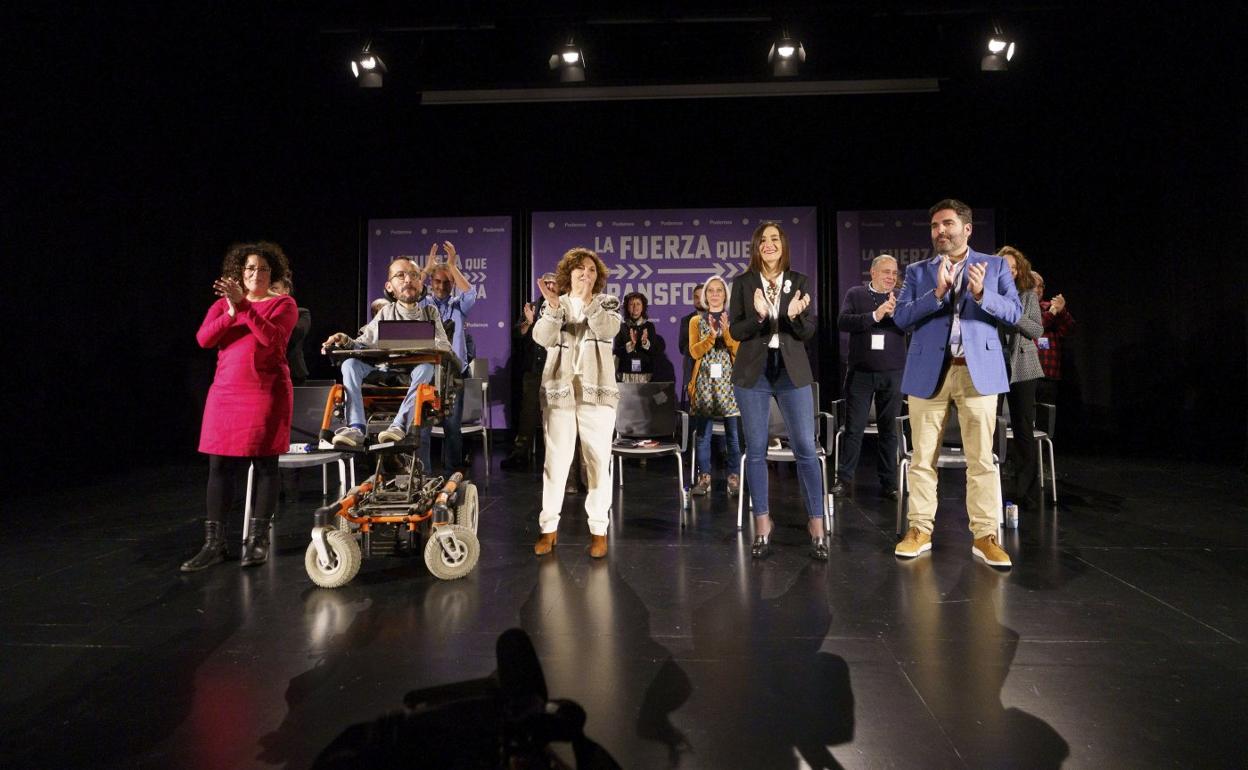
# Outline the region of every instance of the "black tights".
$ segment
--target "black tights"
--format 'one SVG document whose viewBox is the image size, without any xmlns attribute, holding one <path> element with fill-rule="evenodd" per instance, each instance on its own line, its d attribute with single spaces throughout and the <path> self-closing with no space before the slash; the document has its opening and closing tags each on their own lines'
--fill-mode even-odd
<svg viewBox="0 0 1248 770">
<path fill-rule="evenodd" d="M 280 487 L 278 456 L 254 457 L 241 457 L 209 455 L 210 464 L 206 498 L 207 504 L 207 519 L 221 523 L 235 498 L 237 480 L 240 474 L 246 474 L 248 464 L 255 463 L 255 474 L 256 503 L 253 514 L 256 518 L 269 519 L 275 513 Z"/>
</svg>

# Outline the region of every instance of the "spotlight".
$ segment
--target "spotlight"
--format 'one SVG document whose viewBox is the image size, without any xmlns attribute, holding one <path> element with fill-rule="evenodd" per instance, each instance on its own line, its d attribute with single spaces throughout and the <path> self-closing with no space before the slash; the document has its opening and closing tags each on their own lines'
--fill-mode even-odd
<svg viewBox="0 0 1248 770">
<path fill-rule="evenodd" d="M 383 61 L 372 49 L 372 41 L 364 45 L 363 49 L 350 63 L 351 70 L 356 79 L 359 86 L 363 88 L 380 88 L 383 84 L 383 75 L 388 71 Z"/>
<path fill-rule="evenodd" d="M 1016 45 L 1013 39 L 1002 32 L 1000 25 L 993 22 L 993 32 L 989 37 L 987 44 L 987 52 L 981 61 L 981 71 L 1007 71 L 1009 62 L 1014 57 Z"/>
<path fill-rule="evenodd" d="M 560 82 L 583 82 L 586 78 L 586 61 L 583 53 L 576 45 L 573 39 L 569 38 L 567 44 L 563 46 L 549 58 L 549 69 L 559 71 Z"/>
<path fill-rule="evenodd" d="M 779 39 L 773 43 L 768 54 L 767 61 L 772 67 L 774 77 L 792 77 L 797 75 L 801 65 L 806 60 L 806 53 L 802 43 L 789 37 L 788 32 L 784 31 Z"/>
</svg>

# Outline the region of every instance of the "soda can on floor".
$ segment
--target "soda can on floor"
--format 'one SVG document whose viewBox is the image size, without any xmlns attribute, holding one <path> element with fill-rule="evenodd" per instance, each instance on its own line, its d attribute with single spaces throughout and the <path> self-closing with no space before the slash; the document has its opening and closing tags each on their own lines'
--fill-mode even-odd
<svg viewBox="0 0 1248 770">
<path fill-rule="evenodd" d="M 1007 501 L 1005 505 L 1005 527 L 1012 529 L 1018 529 L 1019 509 L 1018 505 Z"/>
</svg>

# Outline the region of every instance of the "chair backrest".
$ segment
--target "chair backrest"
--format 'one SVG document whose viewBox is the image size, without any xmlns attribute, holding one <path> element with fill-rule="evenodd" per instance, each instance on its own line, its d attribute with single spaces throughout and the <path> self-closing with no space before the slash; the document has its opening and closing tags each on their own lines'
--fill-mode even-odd
<svg viewBox="0 0 1248 770">
<path fill-rule="evenodd" d="M 616 413 L 616 430 L 620 436 L 636 438 L 650 438 L 669 437 L 675 434 L 678 427 L 676 411 L 678 404 L 676 397 L 675 383 L 670 381 L 643 383 L 617 383 L 620 395 Z"/>
<path fill-rule="evenodd" d="M 464 399 L 461 424 L 476 424 L 481 421 L 484 409 L 484 390 L 485 380 L 477 377 L 471 377 L 464 380 L 464 388 L 462 398 Z"/>
<path fill-rule="evenodd" d="M 789 431 L 776 400 L 772 398 L 770 402 L 768 429 L 768 435 L 789 439 Z M 819 435 L 818 416 L 819 410 L 819 389 L 817 381 L 811 384 L 812 391 L 813 413 L 816 417 L 812 422 L 811 428 L 817 440 Z"/>
<path fill-rule="evenodd" d="M 478 356 L 471 361 L 469 365 L 469 373 L 472 378 L 487 379 L 490 373 L 488 357 L 482 357 Z"/>
<path fill-rule="evenodd" d="M 333 384 L 331 380 L 328 384 L 295 386 L 294 391 L 290 443 L 318 443 L 326 403 Z"/>
</svg>

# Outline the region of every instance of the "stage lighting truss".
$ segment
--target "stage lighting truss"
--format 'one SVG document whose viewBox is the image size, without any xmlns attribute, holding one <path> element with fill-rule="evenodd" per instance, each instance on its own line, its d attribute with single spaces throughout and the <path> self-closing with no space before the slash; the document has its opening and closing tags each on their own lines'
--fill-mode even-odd
<svg viewBox="0 0 1248 770">
<path fill-rule="evenodd" d="M 1006 71 L 1009 63 L 1014 56 L 1016 49 L 1016 44 L 1012 37 L 1003 32 L 1000 24 L 993 22 L 993 31 L 987 42 L 987 52 L 981 60 L 981 71 Z"/>
<path fill-rule="evenodd" d="M 780 38 L 773 43 L 768 54 L 767 61 L 772 67 L 774 77 L 791 77 L 797 75 L 801 65 L 806 59 L 806 53 L 802 43 L 791 38 L 787 31 L 783 31 Z"/>
<path fill-rule="evenodd" d="M 372 41 L 366 43 L 361 51 L 350 63 L 350 68 L 360 87 L 365 88 L 380 88 L 383 84 L 383 75 L 388 71 L 380 56 L 372 48 Z"/>
<path fill-rule="evenodd" d="M 587 64 L 583 53 L 572 38 L 569 38 L 567 43 L 552 55 L 549 60 L 549 68 L 553 71 L 557 71 L 561 82 L 585 82 Z"/>
</svg>

